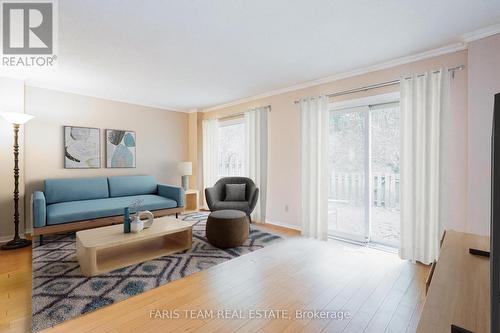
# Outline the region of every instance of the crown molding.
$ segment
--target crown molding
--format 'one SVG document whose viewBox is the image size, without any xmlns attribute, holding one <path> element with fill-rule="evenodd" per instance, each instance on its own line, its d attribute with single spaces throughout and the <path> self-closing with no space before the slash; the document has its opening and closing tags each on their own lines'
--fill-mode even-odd
<svg viewBox="0 0 500 333">
<path fill-rule="evenodd" d="M 467 33 L 466 33 L 461 36 L 462 40 L 466 43 L 468 43 L 481 39 L 500 33 L 500 23 L 486 27 Z"/>
<path fill-rule="evenodd" d="M 25 86 L 56 91 L 60 92 L 73 94 L 81 96 L 95 98 L 110 101 L 128 104 L 133 105 L 153 108 L 160 109 L 166 111 L 174 112 L 189 113 L 189 110 L 168 107 L 154 104 L 146 103 L 141 103 L 124 99 L 111 98 L 97 94 L 88 94 L 76 91 L 73 91 L 69 89 L 62 89 L 58 87 L 53 87 L 49 85 L 40 84 L 35 82 L 29 82 L 29 80 L 25 82 Z"/>
<path fill-rule="evenodd" d="M 376 64 L 345 72 L 313 80 L 282 88 L 273 90 L 252 96 L 236 100 L 226 103 L 206 108 L 201 112 L 208 112 L 241 104 L 272 96 L 286 93 L 311 87 L 336 81 L 343 79 L 361 75 L 368 73 L 414 62 L 442 55 L 467 49 L 467 43 L 463 42 L 456 43 L 415 54 L 394 59 Z"/>
</svg>

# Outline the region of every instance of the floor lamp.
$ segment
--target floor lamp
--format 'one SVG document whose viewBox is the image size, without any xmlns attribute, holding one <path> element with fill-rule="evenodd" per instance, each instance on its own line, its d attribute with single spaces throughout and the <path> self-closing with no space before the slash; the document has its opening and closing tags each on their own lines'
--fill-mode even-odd
<svg viewBox="0 0 500 333">
<path fill-rule="evenodd" d="M 19 181 L 19 150 L 18 135 L 20 126 L 31 120 L 34 116 L 22 113 L 14 112 L 7 112 L 1 114 L 4 119 L 13 124 L 14 136 L 14 144 L 13 148 L 14 154 L 14 218 L 15 232 L 13 240 L 10 241 L 2 246 L 1 247 L 2 250 L 8 250 L 22 248 L 31 245 L 31 241 L 20 237 L 19 234 Z"/>
</svg>

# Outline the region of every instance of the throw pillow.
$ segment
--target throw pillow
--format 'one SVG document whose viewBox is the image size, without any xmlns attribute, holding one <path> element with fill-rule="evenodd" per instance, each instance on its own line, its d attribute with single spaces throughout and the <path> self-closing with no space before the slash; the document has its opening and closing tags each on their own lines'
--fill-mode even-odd
<svg viewBox="0 0 500 333">
<path fill-rule="evenodd" d="M 245 201 L 245 198 L 246 184 L 226 184 L 226 192 L 225 201 Z"/>
</svg>

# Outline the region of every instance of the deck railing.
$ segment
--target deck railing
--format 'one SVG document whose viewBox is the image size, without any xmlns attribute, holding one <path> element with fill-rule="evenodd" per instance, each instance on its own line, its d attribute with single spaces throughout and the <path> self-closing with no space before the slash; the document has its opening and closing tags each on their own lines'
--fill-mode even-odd
<svg viewBox="0 0 500 333">
<path fill-rule="evenodd" d="M 228 163 L 219 163 L 218 168 L 218 173 L 219 177 L 238 176 L 244 175 L 243 174 L 243 165 L 242 161 L 234 160 Z"/>
<path fill-rule="evenodd" d="M 365 198 L 365 175 L 360 173 L 331 173 L 329 180 L 329 199 L 339 202 L 349 203 L 355 205 L 363 205 Z M 399 207 L 400 175 L 395 173 L 374 173 L 370 178 L 372 191 L 371 196 L 373 206 L 391 208 Z"/>
</svg>

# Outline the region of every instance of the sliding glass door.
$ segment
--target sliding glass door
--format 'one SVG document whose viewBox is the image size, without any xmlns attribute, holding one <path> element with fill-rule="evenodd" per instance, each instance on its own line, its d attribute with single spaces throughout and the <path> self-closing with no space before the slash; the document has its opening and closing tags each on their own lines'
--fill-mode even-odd
<svg viewBox="0 0 500 333">
<path fill-rule="evenodd" d="M 371 226 L 370 241 L 394 247 L 398 247 L 400 238 L 400 206 L 399 196 L 400 174 L 399 168 L 400 146 L 400 130 L 399 125 L 400 115 L 398 102 L 389 104 L 376 105 L 370 107 L 370 142 L 371 152 L 370 156 L 371 186 L 371 199 L 370 222 Z"/>
<path fill-rule="evenodd" d="M 368 192 L 366 188 L 368 171 L 366 167 L 369 159 L 368 139 L 367 135 L 368 117 L 367 107 L 362 107 L 338 111 L 330 113 L 329 158 L 329 200 L 328 207 L 329 229 L 333 235 L 340 237 L 363 242 L 367 240 L 369 231 L 368 218 Z"/>
<path fill-rule="evenodd" d="M 398 102 L 335 110 L 330 112 L 329 159 L 329 201 L 328 205 L 329 233 L 334 236 L 361 242 L 372 242 L 394 247 L 399 246 L 399 233 L 400 229 L 399 210 L 399 109 Z"/>
</svg>

